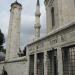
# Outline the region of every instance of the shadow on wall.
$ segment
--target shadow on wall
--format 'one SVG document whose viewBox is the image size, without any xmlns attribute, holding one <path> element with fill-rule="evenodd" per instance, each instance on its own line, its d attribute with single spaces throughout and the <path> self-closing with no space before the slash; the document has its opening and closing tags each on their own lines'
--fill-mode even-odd
<svg viewBox="0 0 75 75">
<path fill-rule="evenodd" d="M 2 74 L 0 74 L 1 75 L 8 75 L 7 70 L 6 72 L 4 65 L 3 67 Z"/>
</svg>

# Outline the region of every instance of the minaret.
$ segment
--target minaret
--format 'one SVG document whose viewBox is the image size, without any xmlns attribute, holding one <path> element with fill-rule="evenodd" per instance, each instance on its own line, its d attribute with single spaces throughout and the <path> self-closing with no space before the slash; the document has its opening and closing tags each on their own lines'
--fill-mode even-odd
<svg viewBox="0 0 75 75">
<path fill-rule="evenodd" d="M 35 17 L 35 27 L 34 25 L 35 31 L 35 39 L 36 41 L 39 37 L 40 39 L 40 27 L 41 29 L 40 22 L 40 15 L 41 17 L 40 9 L 40 5 L 39 0 L 37 0 L 36 8 Z"/>
<path fill-rule="evenodd" d="M 8 34 L 7 45 L 6 56 L 6 60 L 13 59 L 13 58 L 17 58 L 18 57 L 17 53 L 19 52 L 20 44 L 20 25 L 21 15 L 22 5 L 21 4 L 17 2 L 17 0 L 15 2 L 11 4 L 10 15 L 9 27 Z"/>
</svg>

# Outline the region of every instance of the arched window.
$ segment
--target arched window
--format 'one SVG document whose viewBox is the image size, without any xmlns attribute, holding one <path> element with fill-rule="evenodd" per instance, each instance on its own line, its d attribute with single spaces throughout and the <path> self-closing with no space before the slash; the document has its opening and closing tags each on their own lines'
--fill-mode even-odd
<svg viewBox="0 0 75 75">
<path fill-rule="evenodd" d="M 54 28 L 55 24 L 55 20 L 54 11 L 54 7 L 51 8 L 51 12 L 52 24 L 52 28 Z"/>
</svg>

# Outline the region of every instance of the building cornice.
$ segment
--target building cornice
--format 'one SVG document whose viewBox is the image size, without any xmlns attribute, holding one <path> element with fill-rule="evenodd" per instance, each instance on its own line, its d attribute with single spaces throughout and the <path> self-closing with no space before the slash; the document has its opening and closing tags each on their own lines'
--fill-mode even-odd
<svg viewBox="0 0 75 75">
<path fill-rule="evenodd" d="M 39 39 L 32 42 L 27 45 L 28 46 L 29 46 L 35 43 L 45 39 L 48 37 L 57 33 L 70 27 L 75 25 L 75 22 L 72 22 L 72 23 L 65 25 L 64 25 L 61 27 L 56 29 L 49 33 L 44 37 L 40 38 Z"/>
</svg>

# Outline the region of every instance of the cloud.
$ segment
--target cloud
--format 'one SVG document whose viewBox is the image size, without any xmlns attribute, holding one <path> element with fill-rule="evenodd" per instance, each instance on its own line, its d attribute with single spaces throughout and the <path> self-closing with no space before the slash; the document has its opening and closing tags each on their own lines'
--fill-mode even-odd
<svg viewBox="0 0 75 75">
<path fill-rule="evenodd" d="M 0 27 L 3 33 L 6 35 L 7 33 L 9 21 L 9 13 L 8 13 L 4 11 L 0 13 Z"/>
</svg>

